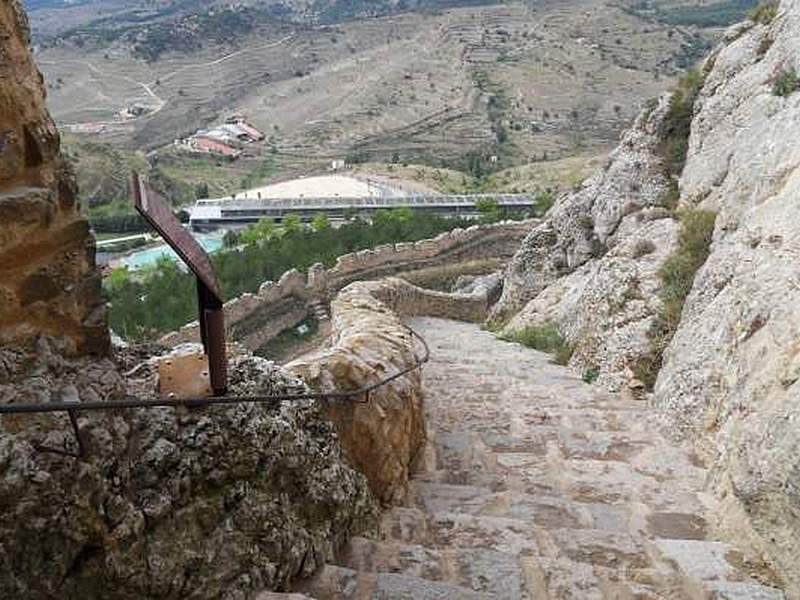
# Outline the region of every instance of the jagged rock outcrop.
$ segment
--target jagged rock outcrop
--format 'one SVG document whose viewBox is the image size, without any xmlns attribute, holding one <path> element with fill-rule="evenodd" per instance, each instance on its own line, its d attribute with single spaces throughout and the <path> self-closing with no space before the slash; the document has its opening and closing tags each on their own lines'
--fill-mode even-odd
<svg viewBox="0 0 800 600">
<path fill-rule="evenodd" d="M 144 409 L 78 414 L 85 454 L 79 458 L 42 451 L 41 446 L 77 451 L 77 445 L 65 415 L 4 417 L 0 424 L 0 596 L 7 598 L 204 598 L 247 599 L 262 589 L 282 589 L 294 577 L 311 575 L 353 533 L 369 525 L 377 507 L 363 477 L 345 463 L 335 433 L 313 401 L 300 401 L 275 404 L 244 404 L 188 410 Z M 156 369 L 136 355 L 122 356 L 124 369 L 135 365 L 137 375 L 125 381 L 111 360 L 64 359 L 42 337 L 35 369 L 27 378 L 0 385 L 0 397 L 5 403 L 70 399 L 77 403 L 130 394 L 146 398 L 156 396 Z M 302 382 L 263 359 L 241 356 L 231 362 L 231 394 L 292 394 L 307 389 Z"/>
<path fill-rule="evenodd" d="M 706 62 L 691 121 L 688 156 L 680 180 L 677 211 L 707 210 L 717 214 L 710 254 L 696 274 L 664 357 L 653 395 L 654 413 L 670 436 L 693 443 L 712 468 L 711 488 L 726 501 L 719 525 L 754 539 L 784 577 L 789 597 L 800 596 L 800 387 L 800 281 L 798 270 L 800 227 L 800 149 L 796 141 L 800 128 L 800 96 L 796 76 L 800 54 L 800 1 L 782 0 L 775 14 L 763 9 L 758 19 L 732 28 Z M 579 368 L 595 360 L 605 384 L 619 385 L 632 376 L 626 369 L 647 346 L 648 323 L 660 308 L 658 270 L 675 245 L 680 225 L 659 208 L 637 211 L 633 217 L 625 216 L 631 199 L 637 207 L 659 203 L 667 184 L 659 164 L 653 126 L 663 106 L 644 113 L 613 155 L 610 168 L 587 181 L 582 190 L 559 200 L 551 216 L 530 234 L 509 268 L 504 295 L 495 317 L 514 315 L 506 332 L 546 320 L 556 321 L 577 350 L 570 364 Z M 655 242 L 650 254 L 635 250 L 637 237 Z M 629 293 L 627 281 L 639 281 L 639 290 Z M 772 89 L 777 80 L 785 83 L 779 95 Z M 653 221 L 647 215 L 666 215 Z"/>
<path fill-rule="evenodd" d="M 503 329 L 503 334 L 512 334 L 528 326 L 556 322 L 575 350 L 570 363 L 573 367 L 598 369 L 601 381 L 613 387 L 619 387 L 632 378 L 632 366 L 649 348 L 648 331 L 658 310 L 659 270 L 675 248 L 679 226 L 670 209 L 674 201 L 673 185 L 656 150 L 659 143 L 658 129 L 669 107 L 665 97 L 645 111 L 626 134 L 604 168 L 586 181 L 579 190 L 562 196 L 546 219 L 527 236 L 508 268 L 502 296 L 493 311 L 493 320 L 510 319 Z"/>
<path fill-rule="evenodd" d="M 58 132 L 45 107 L 45 93 L 41 75 L 35 65 L 28 48 L 29 32 L 26 18 L 18 0 L 10 0 L 0 4 L 0 224 L 0 345 L 20 344 L 30 348 L 39 333 L 66 338 L 70 352 L 105 354 L 109 345 L 105 307 L 101 297 L 101 280 L 95 261 L 93 237 L 88 224 L 78 211 L 74 179 L 60 153 Z"/>
<path fill-rule="evenodd" d="M 687 163 L 681 178 L 681 203 L 719 212 L 711 254 L 697 276 L 655 387 L 655 404 L 668 431 L 679 438 L 699 441 L 714 465 L 716 490 L 740 501 L 767 555 L 773 557 L 800 596 L 800 323 L 800 203 L 800 145 L 800 91 L 781 98 L 772 92 L 773 81 L 783 73 L 800 67 L 800 1 L 784 0 L 771 24 L 746 23 L 730 30 L 717 53 L 695 107 Z"/>
</svg>

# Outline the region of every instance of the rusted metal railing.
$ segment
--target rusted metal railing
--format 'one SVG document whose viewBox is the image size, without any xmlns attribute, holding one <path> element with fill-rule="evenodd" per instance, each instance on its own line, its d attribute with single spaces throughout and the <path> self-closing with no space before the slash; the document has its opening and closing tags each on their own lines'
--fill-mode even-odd
<svg viewBox="0 0 800 600">
<path fill-rule="evenodd" d="M 430 360 L 430 349 L 423 337 L 411 328 L 404 325 L 413 337 L 420 341 L 424 350 L 424 355 L 416 358 L 414 364 L 378 381 L 354 390 L 330 392 L 313 392 L 298 394 L 263 395 L 247 396 L 216 396 L 192 398 L 171 398 L 141 399 L 128 396 L 116 400 L 85 402 L 61 402 L 0 404 L 0 415 L 23 414 L 33 414 L 66 412 L 69 416 L 78 448 L 76 452 L 38 445 L 37 450 L 81 459 L 86 453 L 86 447 L 81 436 L 77 417 L 79 412 L 96 411 L 106 411 L 126 409 L 171 407 L 178 408 L 197 408 L 218 405 L 227 405 L 249 403 L 275 403 L 287 401 L 312 400 L 351 400 L 360 404 L 369 404 L 371 393 L 411 372 L 419 369 Z"/>
</svg>

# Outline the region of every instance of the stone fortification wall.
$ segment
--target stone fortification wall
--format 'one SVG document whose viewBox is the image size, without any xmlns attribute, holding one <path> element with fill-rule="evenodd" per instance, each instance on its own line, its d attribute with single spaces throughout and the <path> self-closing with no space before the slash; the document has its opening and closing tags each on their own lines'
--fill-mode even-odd
<svg viewBox="0 0 800 600">
<path fill-rule="evenodd" d="M 376 279 L 410 270 L 434 267 L 451 268 L 457 264 L 485 258 L 507 258 L 512 256 L 522 239 L 534 225 L 536 221 L 521 221 L 475 226 L 443 233 L 435 238 L 416 242 L 392 244 L 341 256 L 332 268 L 326 269 L 321 265 L 314 265 L 306 275 L 294 270 L 285 273 L 278 282 L 266 281 L 255 294 L 247 293 L 226 303 L 225 314 L 230 339 L 238 341 L 251 350 L 256 350 L 279 333 L 307 316 L 309 304 L 314 301 L 328 303 L 337 292 L 354 281 Z M 199 326 L 193 322 L 167 335 L 161 341 L 170 344 L 199 341 Z"/>
<path fill-rule="evenodd" d="M 381 280 L 354 283 L 344 289 L 332 303 L 332 336 L 330 346 L 290 363 L 287 368 L 313 388 L 322 391 L 337 391 L 361 388 L 414 365 L 423 352 L 401 320 L 401 316 L 447 316 L 473 321 L 482 321 L 488 312 L 488 288 L 479 286 L 470 294 L 448 294 L 420 289 L 396 277 Z M 350 401 L 327 402 L 323 409 L 325 416 L 332 422 L 351 465 L 366 476 L 373 493 L 385 504 L 399 503 L 404 499 L 412 465 L 425 440 L 421 377 L 418 369 L 371 392 L 369 403 L 361 404 Z"/>
</svg>

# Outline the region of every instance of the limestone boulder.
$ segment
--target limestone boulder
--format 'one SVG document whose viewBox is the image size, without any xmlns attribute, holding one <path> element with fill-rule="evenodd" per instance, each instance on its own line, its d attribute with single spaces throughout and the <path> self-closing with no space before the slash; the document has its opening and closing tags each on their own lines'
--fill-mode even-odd
<svg viewBox="0 0 800 600">
<path fill-rule="evenodd" d="M 355 531 L 368 527 L 377 507 L 364 479 L 344 461 L 335 433 L 314 402 L 300 401 L 269 404 L 239 404 L 188 410 L 144 409 L 77 413 L 85 453 L 79 457 L 56 454 L 53 449 L 75 453 L 79 449 L 65 415 L 4 417 L 0 422 L 0 591 L 2 598 L 96 598 L 123 599 L 164 598 L 252 599 L 258 591 L 285 589 L 293 578 L 311 575 Z M 120 365 L 108 360 L 66 359 L 43 338 L 32 370 L 6 356 L 14 377 L 0 382 L 2 402 L 74 401 L 78 408 L 82 402 L 123 397 L 127 394 L 152 398 L 155 392 L 155 368 L 130 349 Z M 297 393 L 307 389 L 302 382 L 263 359 L 241 356 L 230 363 L 232 395 Z M 137 373 L 125 382 L 119 374 L 120 368 L 130 371 L 132 365 Z"/>
</svg>

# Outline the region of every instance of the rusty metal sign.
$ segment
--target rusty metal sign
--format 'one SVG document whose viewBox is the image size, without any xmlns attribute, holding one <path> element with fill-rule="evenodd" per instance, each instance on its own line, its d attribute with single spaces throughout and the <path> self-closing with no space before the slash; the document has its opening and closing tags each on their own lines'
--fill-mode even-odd
<svg viewBox="0 0 800 600">
<path fill-rule="evenodd" d="M 175 216 L 167 203 L 161 196 L 146 185 L 135 171 L 133 177 L 134 202 L 137 210 L 170 246 L 193 272 L 221 302 L 223 299 L 214 270 L 209 257 L 205 250 Z"/>
<path fill-rule="evenodd" d="M 205 250 L 175 216 L 166 202 L 161 196 L 147 186 L 137 173 L 133 171 L 132 180 L 135 208 L 177 254 L 197 278 L 197 285 L 201 339 L 209 362 L 209 376 L 213 393 L 218 396 L 224 395 L 227 388 L 227 363 L 225 341 L 223 298 L 210 258 Z"/>
</svg>

